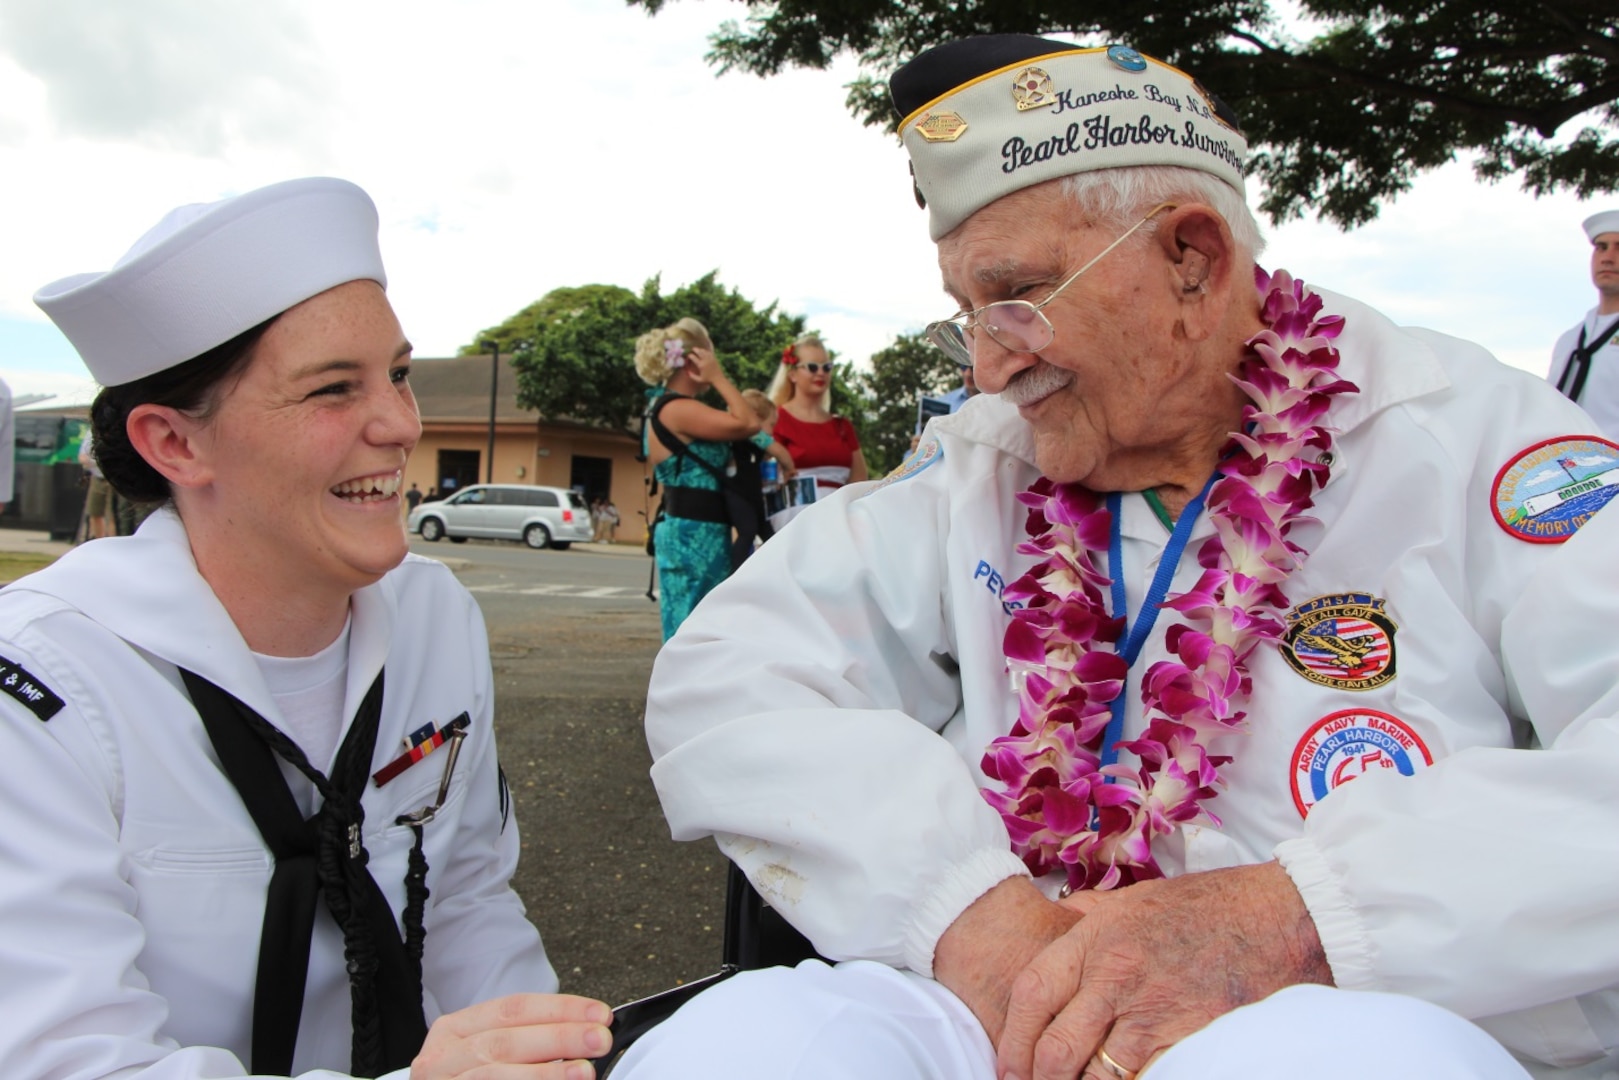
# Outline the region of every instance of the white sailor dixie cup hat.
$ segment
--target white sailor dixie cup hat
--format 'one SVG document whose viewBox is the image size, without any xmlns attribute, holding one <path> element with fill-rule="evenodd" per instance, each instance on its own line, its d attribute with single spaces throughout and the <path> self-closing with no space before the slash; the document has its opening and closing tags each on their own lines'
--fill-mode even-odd
<svg viewBox="0 0 1619 1080">
<path fill-rule="evenodd" d="M 982 207 L 1010 193 L 1058 177 L 1103 168 L 1168 164 L 1198 169 L 1220 178 L 1241 194 L 1247 144 L 1230 110 L 1187 74 L 1126 47 L 1084 48 L 1028 35 L 986 35 L 944 44 L 922 53 L 895 72 L 889 86 L 901 121 L 899 131 L 911 160 L 918 200 L 930 211 L 930 236 L 938 241 Z"/>
<path fill-rule="evenodd" d="M 183 363 L 320 293 L 353 280 L 373 280 L 386 287 L 378 240 L 378 214 L 370 197 L 355 184 L 335 178 L 306 178 L 279 183 L 215 202 L 175 208 L 141 238 L 109 271 L 71 276 L 42 287 L 33 298 L 72 343 L 97 381 L 104 386 L 124 385 Z"/>
<path fill-rule="evenodd" d="M 1598 213 L 1587 218 L 1583 223 L 1583 227 L 1590 241 L 1595 242 L 1598 236 L 1608 233 L 1619 233 L 1619 210 L 1612 210 Z"/>
</svg>

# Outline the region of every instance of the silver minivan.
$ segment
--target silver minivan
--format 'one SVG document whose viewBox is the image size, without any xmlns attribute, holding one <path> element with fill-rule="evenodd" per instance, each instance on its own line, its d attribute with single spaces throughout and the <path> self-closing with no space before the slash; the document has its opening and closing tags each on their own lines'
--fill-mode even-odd
<svg viewBox="0 0 1619 1080">
<path fill-rule="evenodd" d="M 521 540 L 532 548 L 565 550 L 575 541 L 591 541 L 593 532 L 589 510 L 579 493 L 560 488 L 523 485 L 474 485 L 444 500 L 423 503 L 410 513 L 406 526 L 430 542 L 446 537 L 458 542 L 470 538 Z"/>
</svg>

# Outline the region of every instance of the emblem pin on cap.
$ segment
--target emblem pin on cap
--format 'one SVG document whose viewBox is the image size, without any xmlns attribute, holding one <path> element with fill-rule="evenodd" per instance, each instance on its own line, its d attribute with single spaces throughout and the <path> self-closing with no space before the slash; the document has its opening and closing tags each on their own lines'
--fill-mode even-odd
<svg viewBox="0 0 1619 1080">
<path fill-rule="evenodd" d="M 1130 47 L 1119 45 L 1115 45 L 1108 48 L 1107 57 L 1114 65 L 1124 70 L 1132 72 L 1139 72 L 1145 70 L 1147 66 L 1147 61 L 1140 53 Z"/>
</svg>

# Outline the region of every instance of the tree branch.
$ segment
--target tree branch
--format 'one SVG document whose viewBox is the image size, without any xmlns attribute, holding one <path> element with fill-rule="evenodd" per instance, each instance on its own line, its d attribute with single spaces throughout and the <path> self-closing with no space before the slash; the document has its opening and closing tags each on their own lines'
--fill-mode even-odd
<svg viewBox="0 0 1619 1080">
<path fill-rule="evenodd" d="M 1479 119 L 1501 121 L 1533 129 L 1549 138 L 1563 122 L 1619 95 L 1619 80 L 1602 83 L 1577 96 L 1560 101 L 1556 106 L 1537 110 L 1516 106 L 1502 106 L 1348 68 L 1314 57 L 1300 55 L 1276 48 L 1255 35 L 1238 28 L 1230 28 L 1230 35 L 1255 47 L 1263 54 L 1285 66 L 1405 99 L 1417 100 L 1441 106 L 1454 113 Z"/>
</svg>

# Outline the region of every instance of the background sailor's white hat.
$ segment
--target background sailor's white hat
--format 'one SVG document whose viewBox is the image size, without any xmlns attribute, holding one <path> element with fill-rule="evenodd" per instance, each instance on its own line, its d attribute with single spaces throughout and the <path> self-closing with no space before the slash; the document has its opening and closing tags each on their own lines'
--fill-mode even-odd
<svg viewBox="0 0 1619 1080">
<path fill-rule="evenodd" d="M 1594 242 L 1598 236 L 1607 233 L 1619 233 L 1619 209 L 1596 213 L 1583 221 L 1583 227 L 1589 239 Z"/>
<path fill-rule="evenodd" d="M 370 279 L 387 286 L 378 244 L 378 213 L 367 193 L 349 181 L 320 177 L 285 181 L 216 202 L 183 206 L 171 211 L 107 271 L 74 275 L 42 287 L 33 298 L 70 340 L 96 380 L 106 387 L 126 384 L 185 362 L 322 292 L 350 281 Z"/>
</svg>

